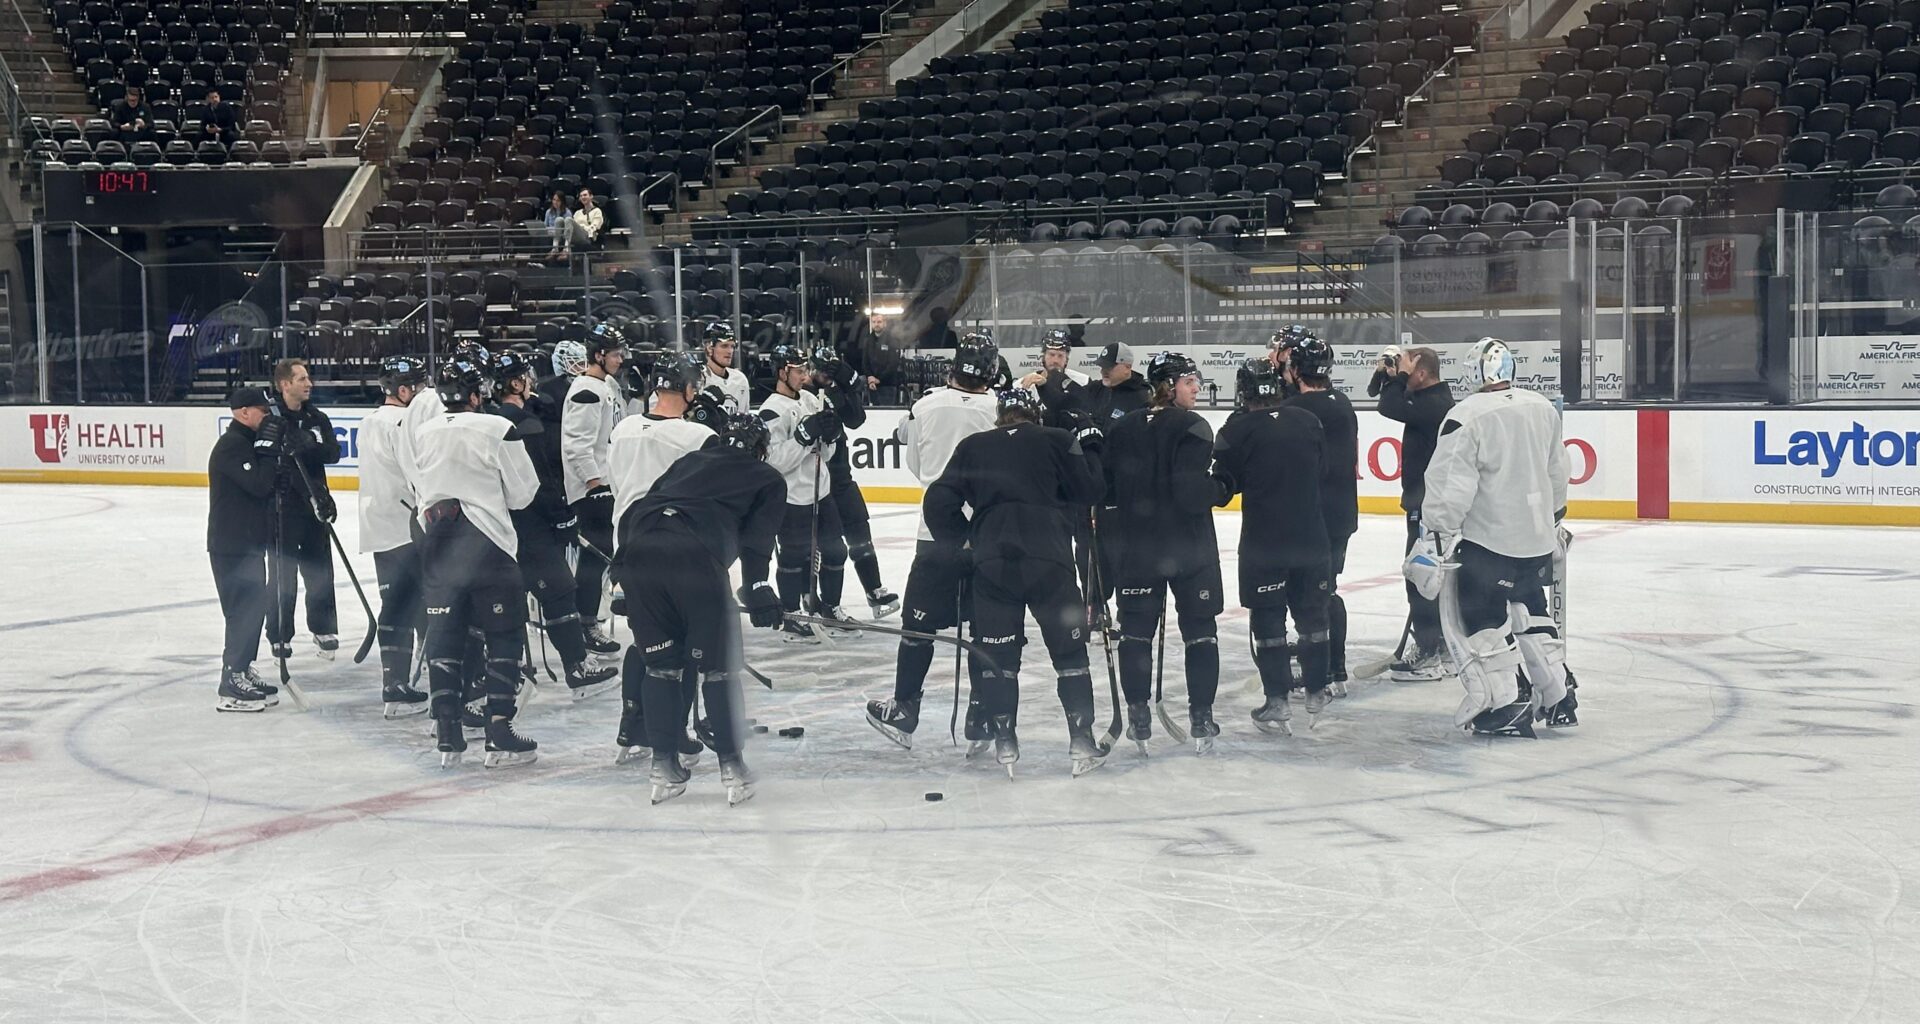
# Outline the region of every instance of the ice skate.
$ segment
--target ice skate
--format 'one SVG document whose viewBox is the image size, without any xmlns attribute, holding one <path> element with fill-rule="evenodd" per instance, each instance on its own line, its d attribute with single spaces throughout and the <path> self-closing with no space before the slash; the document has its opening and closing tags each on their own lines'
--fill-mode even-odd
<svg viewBox="0 0 1920 1024">
<path fill-rule="evenodd" d="M 1402 660 L 1394 662 L 1389 668 L 1390 678 L 1396 682 L 1419 682 L 1436 681 L 1444 678 L 1445 674 L 1439 650 L 1423 650 L 1417 647 Z"/>
<path fill-rule="evenodd" d="M 962 736 L 968 741 L 968 748 L 964 757 L 970 761 L 982 756 L 991 750 L 993 745 L 991 735 L 986 724 L 978 718 L 975 706 L 970 704 L 966 714 Z"/>
<path fill-rule="evenodd" d="M 1194 743 L 1195 755 L 1202 756 L 1213 753 L 1215 746 L 1215 739 L 1220 733 L 1219 727 L 1215 721 L 1211 707 L 1192 707 L 1190 711 L 1190 732 Z"/>
<path fill-rule="evenodd" d="M 437 748 L 441 756 L 441 766 L 446 769 L 459 764 L 467 746 L 467 741 L 459 720 L 453 717 L 435 718 L 435 730 L 437 741 Z"/>
<path fill-rule="evenodd" d="M 229 672 L 224 674 L 218 689 L 219 700 L 216 704 L 216 711 L 250 713 L 263 711 L 272 705 L 268 695 L 253 687 L 242 672 Z"/>
<path fill-rule="evenodd" d="M 1539 716 L 1547 726 L 1554 728 L 1574 727 L 1578 725 L 1577 712 L 1578 703 L 1575 693 L 1578 686 L 1573 675 L 1569 670 L 1566 681 L 1566 693 L 1563 699 L 1552 706 L 1541 710 Z"/>
<path fill-rule="evenodd" d="M 883 619 L 895 614 L 901 609 L 901 599 L 884 587 L 880 587 L 868 592 L 867 600 L 875 620 Z"/>
<path fill-rule="evenodd" d="M 510 718 L 496 717 L 489 721 L 486 728 L 486 754 L 484 764 L 487 768 L 507 767 L 532 763 L 536 758 L 537 743 L 518 734 L 514 729 Z"/>
<path fill-rule="evenodd" d="M 242 671 L 244 675 L 253 688 L 272 698 L 279 693 L 279 687 L 269 683 L 260 676 L 251 666 Z M 269 702 L 269 706 L 278 702 L 276 699 Z"/>
<path fill-rule="evenodd" d="M 1476 715 L 1468 726 L 1475 736 L 1519 735 L 1528 738 L 1535 738 L 1531 700 L 1531 686 L 1522 681 L 1516 700 L 1505 706 L 1485 710 Z"/>
<path fill-rule="evenodd" d="M 1331 696 L 1336 699 L 1342 699 L 1348 696 L 1348 675 L 1344 669 L 1334 670 L 1328 689 Z"/>
<path fill-rule="evenodd" d="M 566 667 L 565 682 L 574 700 L 579 701 L 595 696 L 613 687 L 618 682 L 619 668 L 609 665 L 596 665 L 591 661 Z"/>
<path fill-rule="evenodd" d="M 1069 722 L 1071 771 L 1072 777 L 1079 777 L 1101 767 L 1108 751 L 1100 746 L 1094 738 L 1090 722 Z"/>
<path fill-rule="evenodd" d="M 1126 738 L 1135 742 L 1142 756 L 1147 756 L 1149 752 L 1147 741 L 1152 736 L 1152 715 L 1150 707 L 1146 702 L 1127 704 L 1127 719 Z"/>
<path fill-rule="evenodd" d="M 339 646 L 339 641 L 336 634 L 317 634 L 312 637 L 316 647 L 316 655 L 323 660 L 330 661 L 335 660 Z"/>
<path fill-rule="evenodd" d="M 461 719 L 464 729 L 469 732 L 479 732 L 484 733 L 488 726 L 488 716 L 486 711 L 484 698 L 477 698 L 462 705 Z"/>
<path fill-rule="evenodd" d="M 1252 718 L 1257 728 L 1266 733 L 1287 736 L 1292 736 L 1291 723 L 1292 713 L 1288 694 L 1284 691 L 1279 694 L 1267 697 L 1264 704 L 1252 712 Z"/>
<path fill-rule="evenodd" d="M 786 619 L 778 631 L 784 643 L 793 645 L 816 646 L 823 642 L 821 633 L 809 624 Z"/>
<path fill-rule="evenodd" d="M 848 637 L 856 635 L 858 631 L 851 626 L 858 621 L 842 606 L 822 606 L 814 613 L 819 617 L 830 621 L 825 625 L 816 624 L 815 628 L 825 631 L 830 637 Z"/>
<path fill-rule="evenodd" d="M 663 755 L 654 755 L 651 762 L 649 780 L 651 788 L 650 801 L 654 806 L 684 794 L 691 776 L 691 772 L 674 757 Z"/>
<path fill-rule="evenodd" d="M 428 695 L 412 688 L 406 681 L 383 687 L 383 717 L 389 720 L 401 718 L 423 713 L 428 710 Z"/>
<path fill-rule="evenodd" d="M 1317 727 L 1318 717 L 1331 702 L 1334 698 L 1331 685 L 1329 686 L 1318 691 L 1310 691 L 1305 698 L 1304 707 L 1309 717 L 1309 730 Z"/>
<path fill-rule="evenodd" d="M 869 724 L 882 735 L 904 749 L 911 749 L 913 734 L 917 726 L 920 703 L 918 699 L 904 701 L 889 699 L 882 701 L 868 701 L 866 705 L 866 717 Z"/>
<path fill-rule="evenodd" d="M 992 721 L 993 740 L 997 763 L 1004 767 L 1010 780 L 1014 777 L 1013 765 L 1019 760 L 1019 748 L 1012 715 L 995 715 Z"/>
<path fill-rule="evenodd" d="M 605 655 L 619 653 L 623 646 L 607 634 L 597 623 L 586 625 L 583 633 L 586 646 L 592 653 Z"/>
<path fill-rule="evenodd" d="M 752 798 L 754 794 L 754 779 L 739 754 L 720 757 L 720 774 L 722 782 L 725 787 L 729 806 L 737 806 Z"/>
<path fill-rule="evenodd" d="M 698 764 L 705 746 L 703 741 L 684 735 L 679 739 L 678 750 L 678 758 L 681 764 L 689 770 Z"/>
<path fill-rule="evenodd" d="M 624 701 L 616 739 L 616 766 L 651 757 L 651 752 L 646 743 L 646 736 L 644 715 L 640 701 Z"/>
</svg>

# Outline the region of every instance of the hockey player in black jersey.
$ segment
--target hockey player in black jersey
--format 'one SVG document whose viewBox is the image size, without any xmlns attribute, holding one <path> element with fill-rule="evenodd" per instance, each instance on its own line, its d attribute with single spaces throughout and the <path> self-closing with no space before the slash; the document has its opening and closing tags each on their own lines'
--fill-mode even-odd
<svg viewBox="0 0 1920 1024">
<path fill-rule="evenodd" d="M 547 424 L 528 407 L 535 383 L 532 364 L 517 352 L 499 352 L 493 363 L 495 402 L 487 410 L 511 421 L 541 481 L 534 503 L 511 514 L 519 546 L 517 559 L 524 583 L 540 607 L 541 625 L 563 662 L 566 685 L 577 700 L 609 689 L 618 669 L 591 662 L 577 605 L 575 578 L 566 561 L 566 546 L 573 539 L 577 521 L 565 500 L 558 443 L 547 444 Z"/>
<path fill-rule="evenodd" d="M 883 585 L 866 502 L 851 472 L 850 445 L 843 439 L 827 464 L 832 502 L 836 507 L 845 546 L 874 619 L 883 618 L 899 610 L 900 600 Z M 866 381 L 832 350 L 823 348 L 814 353 L 815 386 L 845 428 L 859 429 L 867 420 Z M 845 619 L 850 617 L 843 609 L 829 608 L 823 612 L 828 618 Z"/>
<path fill-rule="evenodd" d="M 1057 677 L 1057 691 L 1066 715 L 1074 776 L 1095 768 L 1105 753 L 1093 739 L 1094 708 L 1087 645 L 1086 611 L 1073 563 L 1071 514 L 1097 498 L 1105 488 L 1097 454 L 1100 431 L 1088 427 L 1078 438 L 1064 430 L 1039 425 L 1046 412 L 1033 391 L 1016 387 L 1000 391 L 997 426 L 964 438 L 924 499 L 928 524 L 938 542 L 969 545 L 974 569 L 971 636 L 982 653 L 971 658 L 972 703 L 992 734 L 999 762 L 1009 770 L 1017 759 L 1018 677 L 1028 608 L 1038 623 Z"/>
<path fill-rule="evenodd" d="M 645 720 L 653 755 L 650 779 L 654 804 L 682 794 L 691 772 L 676 754 L 684 719 L 680 694 L 684 667 L 697 671 L 730 805 L 752 796 L 752 779 L 741 756 L 742 702 L 736 672 L 740 648 L 737 599 L 757 627 L 777 628 L 782 620 L 781 600 L 767 577 L 776 535 L 787 509 L 782 475 L 764 462 L 770 434 L 761 418 L 749 414 L 730 417 L 722 434 L 698 451 L 683 456 L 622 516 L 615 574 L 626 589 L 629 622 L 646 659 Z M 729 595 L 729 568 L 738 559 L 743 583 L 736 595 Z"/>
<path fill-rule="evenodd" d="M 1237 395 L 1242 411 L 1224 425 L 1214 445 L 1213 479 L 1217 487 L 1216 504 L 1224 506 L 1237 494 L 1242 496 L 1242 523 L 1238 565 L 1240 601 L 1250 612 L 1250 637 L 1266 703 L 1252 714 L 1256 725 L 1269 732 L 1289 733 L 1291 672 L 1284 622 L 1290 609 L 1300 638 L 1299 653 L 1310 715 L 1318 714 L 1330 698 L 1327 607 L 1330 594 L 1330 548 L 1321 511 L 1321 485 L 1326 446 L 1321 423 L 1305 410 L 1283 405 L 1281 372 L 1267 359 L 1250 360 L 1239 373 Z"/>
<path fill-rule="evenodd" d="M 1109 432 L 1104 454 L 1111 503 L 1099 520 L 1099 543 L 1118 545 L 1110 561 L 1115 568 L 1120 641 L 1120 673 L 1128 707 L 1127 735 L 1143 749 L 1151 733 L 1149 698 L 1153 644 L 1168 592 L 1172 593 L 1184 646 L 1190 721 L 1197 752 L 1207 753 L 1219 731 L 1211 713 L 1219 676 L 1217 618 L 1223 608 L 1220 561 L 1212 517 L 1215 490 L 1210 474 L 1213 436 L 1209 424 L 1193 410 L 1200 388 L 1198 366 L 1185 355 L 1168 352 L 1155 355 L 1149 369 L 1153 405 L 1125 416 Z"/>
<path fill-rule="evenodd" d="M 1306 410 L 1322 423 L 1327 452 L 1322 474 L 1321 508 L 1331 550 L 1329 590 L 1329 656 L 1332 696 L 1345 696 L 1347 676 L 1345 653 L 1347 618 L 1345 604 L 1338 592 L 1338 578 L 1344 567 L 1348 541 L 1357 529 L 1357 473 L 1358 423 L 1352 405 L 1344 393 L 1332 387 L 1329 376 L 1334 360 L 1333 347 L 1310 331 L 1298 327 L 1288 329 L 1278 356 L 1284 367 L 1284 378 L 1292 395 L 1287 405 Z"/>
</svg>

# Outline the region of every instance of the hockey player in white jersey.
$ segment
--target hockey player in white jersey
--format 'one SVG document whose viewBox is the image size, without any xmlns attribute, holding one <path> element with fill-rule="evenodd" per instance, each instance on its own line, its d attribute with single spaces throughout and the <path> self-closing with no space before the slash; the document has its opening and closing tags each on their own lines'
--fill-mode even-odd
<svg viewBox="0 0 1920 1024">
<path fill-rule="evenodd" d="M 752 412 L 749 382 L 745 372 L 735 366 L 738 343 L 731 325 L 723 321 L 716 321 L 704 328 L 701 340 L 703 356 L 702 375 L 699 390 L 718 389 L 725 413 L 731 414 Z"/>
<path fill-rule="evenodd" d="M 621 647 L 598 625 L 613 542 L 614 496 L 609 478 L 608 459 L 612 433 L 625 414 L 625 397 L 617 380 L 625 360 L 624 342 L 611 324 L 596 325 L 585 343 L 586 363 L 570 385 L 562 410 L 561 448 L 565 496 L 577 515 L 581 548 L 576 568 L 576 600 L 589 649 L 600 654 L 615 654 Z"/>
<path fill-rule="evenodd" d="M 896 429 L 907 468 L 925 488 L 941 478 L 961 440 L 996 426 L 999 400 L 987 390 L 999 369 L 998 347 L 984 334 L 969 334 L 958 343 L 947 386 L 931 389 L 917 401 Z M 963 589 L 970 572 L 968 553 L 961 544 L 937 542 L 928 527 L 923 509 L 915 554 L 904 591 L 902 627 L 925 634 L 958 627 L 964 616 Z M 894 693 L 891 699 L 868 701 L 866 719 L 881 735 L 910 750 L 926 678 L 934 657 L 933 641 L 902 637 L 898 649 Z M 970 740 L 986 740 L 985 726 L 970 710 L 968 723 Z"/>
<path fill-rule="evenodd" d="M 699 450 L 718 435 L 713 429 L 687 419 L 704 373 L 700 361 L 688 352 L 664 354 L 649 372 L 650 407 L 643 413 L 625 418 L 613 431 L 609 464 L 615 500 L 616 537 L 631 535 L 621 526 L 631 508 L 650 493 L 653 486 L 683 455 Z M 616 742 L 618 764 L 642 755 L 648 745 L 642 698 L 646 674 L 644 652 L 640 644 L 628 646 L 622 669 L 623 706 Z M 645 565 L 626 565 L 616 549 L 616 580 L 631 580 L 631 573 L 646 573 Z M 630 602 L 626 610 L 635 636 L 641 635 L 633 618 L 638 609 Z M 699 749 L 698 742 L 686 740 L 681 753 L 695 756 Z M 693 680 L 690 676 L 687 688 L 689 708 Z"/>
<path fill-rule="evenodd" d="M 796 345 L 782 344 L 772 350 L 776 389 L 762 404 L 758 415 L 767 425 L 771 437 L 766 461 L 785 479 L 787 510 L 778 534 L 776 579 L 784 610 L 822 615 L 840 605 L 847 552 L 836 504 L 831 500 L 828 464 L 844 439 L 844 428 L 829 402 L 812 388 L 814 372 L 812 351 Z M 819 643 L 815 627 L 789 620 L 781 628 L 785 641 L 797 643 Z"/>
<path fill-rule="evenodd" d="M 1534 717 L 1571 726 L 1574 706 L 1561 638 L 1545 602 L 1556 556 L 1566 541 L 1559 523 L 1567 506 L 1568 472 L 1558 411 L 1544 397 L 1513 387 L 1514 359 L 1503 341 L 1485 337 L 1476 344 L 1466 366 L 1478 391 L 1454 406 L 1445 418 L 1427 475 L 1421 518 L 1427 532 L 1407 559 L 1407 574 L 1424 595 L 1438 599 L 1444 640 L 1467 693 L 1455 714 L 1455 724 L 1479 735 L 1531 734 Z"/>
<path fill-rule="evenodd" d="M 360 551 L 373 554 L 381 603 L 377 625 L 386 718 L 393 718 L 425 712 L 427 696 L 410 685 L 417 631 L 423 627 L 419 552 L 415 544 L 413 519 L 416 509 L 413 487 L 413 463 L 403 461 L 402 434 L 411 404 L 427 405 L 426 364 L 411 356 L 393 356 L 383 362 L 380 379 L 384 404 L 363 419 L 359 432 L 359 489 Z"/>
<path fill-rule="evenodd" d="M 442 370 L 438 389 L 448 412 L 423 426 L 418 437 L 421 550 L 428 629 L 426 640 L 432 708 L 443 766 L 457 763 L 467 744 L 462 730 L 463 656 L 469 626 L 484 634 L 486 654 L 486 766 L 497 767 L 532 762 L 537 744 L 517 734 L 512 725 L 526 618 L 524 591 L 515 559 L 518 547 L 511 513 L 532 503 L 539 486 L 537 473 L 510 420 L 478 411 L 491 388 L 487 372 L 474 362 L 457 356 Z"/>
</svg>

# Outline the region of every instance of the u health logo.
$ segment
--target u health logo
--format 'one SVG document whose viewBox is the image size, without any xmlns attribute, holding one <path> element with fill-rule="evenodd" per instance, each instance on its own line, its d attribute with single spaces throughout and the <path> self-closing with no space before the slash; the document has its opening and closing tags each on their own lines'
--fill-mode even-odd
<svg viewBox="0 0 1920 1024">
<path fill-rule="evenodd" d="M 63 413 L 36 413 L 30 415 L 29 422 L 36 457 L 43 463 L 56 464 L 63 462 L 69 449 L 71 428 L 71 415 Z"/>
</svg>

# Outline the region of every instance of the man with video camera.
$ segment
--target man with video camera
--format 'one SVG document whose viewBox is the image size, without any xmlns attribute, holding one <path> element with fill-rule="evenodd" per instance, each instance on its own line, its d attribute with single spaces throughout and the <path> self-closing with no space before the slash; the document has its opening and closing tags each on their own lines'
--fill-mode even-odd
<svg viewBox="0 0 1920 1024">
<path fill-rule="evenodd" d="M 283 358 L 274 364 L 273 379 L 278 401 L 270 414 L 285 419 L 279 469 L 280 561 L 291 559 L 307 589 L 305 601 L 307 624 L 321 658 L 332 661 L 339 646 L 329 525 L 338 517 L 324 469 L 341 461 L 341 452 L 330 418 L 310 401 L 313 385 L 306 362 L 297 358 Z M 287 567 L 275 564 L 273 574 L 277 607 L 266 623 L 275 658 L 291 657 L 296 583 Z"/>
<path fill-rule="evenodd" d="M 1404 425 L 1401 452 L 1401 503 L 1407 520 L 1406 547 L 1409 551 L 1419 536 L 1426 471 L 1435 451 L 1441 426 L 1454 404 L 1449 385 L 1441 377 L 1441 363 L 1435 349 L 1421 347 L 1400 351 L 1391 345 L 1384 352 L 1367 391 L 1377 397 L 1377 412 Z M 1406 587 L 1413 647 L 1390 667 L 1391 678 L 1403 682 L 1436 680 L 1442 677 L 1440 621 L 1436 603 L 1421 596 L 1410 581 Z"/>
</svg>

